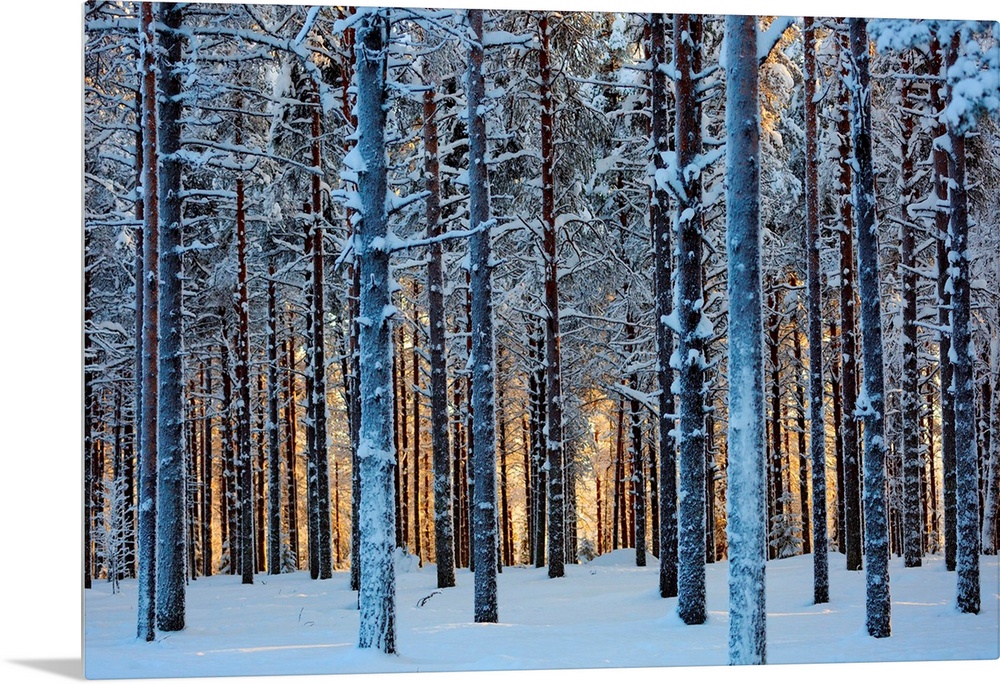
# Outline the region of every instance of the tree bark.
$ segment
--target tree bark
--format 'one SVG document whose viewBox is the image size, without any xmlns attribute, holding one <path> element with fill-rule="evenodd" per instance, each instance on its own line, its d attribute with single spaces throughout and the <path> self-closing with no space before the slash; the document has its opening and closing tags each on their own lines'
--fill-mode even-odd
<svg viewBox="0 0 1000 684">
<path fill-rule="evenodd" d="M 651 223 L 653 227 L 655 303 L 656 325 L 658 396 L 659 521 L 656 531 L 659 544 L 659 590 L 662 598 L 677 596 L 677 497 L 675 421 L 676 410 L 673 389 L 674 371 L 670 363 L 673 347 L 673 332 L 664 320 L 673 311 L 671 229 L 669 211 L 669 196 L 665 182 L 655 181 L 651 205 Z M 667 168 L 665 156 L 668 151 L 670 125 L 666 76 L 663 70 L 668 63 L 665 34 L 667 17 L 663 14 L 653 13 L 650 20 L 651 50 L 651 90 L 653 166 L 658 177 L 663 177 Z"/>
<path fill-rule="evenodd" d="M 729 136 L 727 146 L 727 238 L 729 309 L 729 414 L 727 495 L 729 555 L 729 664 L 765 664 L 766 656 L 765 566 L 767 549 L 763 379 L 763 318 L 761 280 L 759 205 L 759 117 L 757 63 L 757 16 L 726 16 L 726 126 Z"/>
<path fill-rule="evenodd" d="M 452 472 L 448 425 L 447 371 L 443 260 L 441 243 L 433 243 L 430 248 L 427 273 L 431 412 L 430 417 L 434 482 L 434 511 L 435 553 L 438 589 L 455 586 L 455 567 Z M 423 105 L 424 126 L 423 131 L 425 162 L 425 189 L 428 193 L 425 215 L 428 237 L 432 238 L 441 234 L 440 189 L 436 90 L 431 80 L 429 61 L 424 61 L 424 77 L 430 86 L 424 94 Z"/>
<path fill-rule="evenodd" d="M 395 527 L 393 473 L 395 459 L 392 430 L 391 364 L 392 354 L 389 251 L 380 247 L 387 235 L 386 196 L 384 78 L 390 27 L 386 10 L 368 10 L 356 28 L 356 66 L 358 133 L 357 147 L 364 168 L 358 171 L 358 186 L 362 208 L 361 221 L 353 242 L 362 281 L 366 286 L 360 291 L 359 330 L 361 418 L 358 453 L 361 480 L 360 523 L 360 611 L 359 648 L 377 648 L 386 653 L 395 653 L 395 574 L 392 531 Z"/>
<path fill-rule="evenodd" d="M 681 189 L 677 210 L 678 269 L 677 278 L 678 349 L 676 369 L 679 375 L 679 455 L 681 500 L 678 530 L 678 613 L 686 624 L 701 624 L 706 620 L 705 593 L 705 516 L 704 349 L 705 345 L 701 257 L 703 236 L 702 222 L 701 174 L 697 169 L 702 150 L 701 107 L 696 78 L 701 70 L 702 16 L 678 14 L 674 16 L 674 60 L 677 71 L 676 87 L 677 125 L 677 168 L 683 171 L 677 179 Z"/>
<path fill-rule="evenodd" d="M 816 102 L 816 88 L 817 82 L 815 29 L 812 17 L 805 17 L 805 127 L 806 133 L 805 174 L 806 207 L 805 238 L 807 261 L 807 297 L 808 319 L 810 455 L 812 470 L 812 512 L 813 532 L 812 539 L 814 594 L 814 603 L 819 604 L 829 602 L 826 472 L 826 441 L 822 344 L 823 335 L 820 248 L 818 167 L 819 163 Z"/>
<path fill-rule="evenodd" d="M 182 162 L 178 154 L 181 146 L 182 39 L 180 30 L 183 12 L 182 5 L 160 4 L 158 22 L 162 26 L 160 60 L 158 67 L 159 117 L 158 141 L 160 166 L 159 201 L 159 317 L 158 403 L 149 404 L 157 407 L 156 602 L 156 627 L 163 631 L 179 631 L 185 626 L 185 586 L 186 574 L 185 515 L 186 507 L 184 441 L 182 307 L 183 303 L 181 182 Z"/>
<path fill-rule="evenodd" d="M 494 396 L 495 375 L 492 288 L 491 278 L 490 199 L 486 161 L 487 149 L 486 123 L 483 111 L 485 92 L 483 65 L 483 10 L 469 10 L 467 16 L 472 38 L 469 50 L 467 80 L 469 147 L 469 228 L 475 232 L 469 239 L 470 275 L 469 285 L 471 324 L 471 355 L 469 365 L 472 383 L 472 412 L 475 417 L 471 436 L 474 491 L 472 498 L 472 542 L 475 567 L 474 618 L 476 622 L 498 622 L 497 592 L 496 435 Z"/>
<path fill-rule="evenodd" d="M 878 243 L 875 207 L 874 166 L 871 135 L 871 100 L 869 66 L 869 43 L 865 19 L 850 19 L 850 32 L 852 79 L 854 84 L 852 95 L 852 136 L 855 164 L 854 200 L 858 243 L 858 279 L 862 305 L 862 336 L 864 380 L 856 411 L 864 417 L 864 508 L 865 530 L 864 540 L 867 590 L 866 607 L 866 623 L 869 635 L 876 638 L 888 637 L 891 633 L 889 579 L 889 543 L 887 523 L 885 417 Z"/>
</svg>

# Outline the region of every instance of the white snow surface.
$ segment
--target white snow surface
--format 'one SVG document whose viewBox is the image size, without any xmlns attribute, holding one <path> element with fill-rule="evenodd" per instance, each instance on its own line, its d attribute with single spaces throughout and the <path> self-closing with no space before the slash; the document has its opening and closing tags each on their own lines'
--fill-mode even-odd
<svg viewBox="0 0 1000 684">
<path fill-rule="evenodd" d="M 433 564 L 421 568 L 397 558 L 397 656 L 357 648 L 358 612 L 347 572 L 336 572 L 331 580 L 311 581 L 306 571 L 276 576 L 256 575 L 254 585 L 241 585 L 239 576 L 222 575 L 194 580 L 187 587 L 187 629 L 145 642 L 135 640 L 136 582 L 123 581 L 120 593 L 113 594 L 109 583 L 98 582 L 85 593 L 85 670 L 88 678 L 121 678 L 345 673 L 371 673 L 726 665 L 728 629 L 727 562 L 707 565 L 708 622 L 700 626 L 685 626 L 676 615 L 677 600 L 657 596 L 657 561 L 650 556 L 648 567 L 636 568 L 634 550 L 625 548 L 581 565 L 567 565 L 565 578 L 549 579 L 545 568 L 506 567 L 498 577 L 500 623 L 473 623 L 473 574 L 459 568 L 456 587 L 438 591 Z M 846 572 L 841 554 L 830 553 L 830 604 L 812 605 L 812 556 L 801 556 L 767 562 L 767 651 L 769 664 L 994 659 L 1000 656 L 998 557 L 981 556 L 982 608 L 980 615 L 963 615 L 954 607 L 955 574 L 946 572 L 943 557 L 926 557 L 922 568 L 904 568 L 901 559 L 891 559 L 892 637 L 876 640 L 866 634 L 864 572 Z"/>
</svg>

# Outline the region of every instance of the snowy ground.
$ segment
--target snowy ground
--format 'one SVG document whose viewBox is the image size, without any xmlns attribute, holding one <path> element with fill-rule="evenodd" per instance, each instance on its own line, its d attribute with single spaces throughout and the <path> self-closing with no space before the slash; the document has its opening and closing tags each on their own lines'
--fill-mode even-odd
<svg viewBox="0 0 1000 684">
<path fill-rule="evenodd" d="M 635 568 L 633 551 L 617 551 L 586 564 L 566 567 L 566 578 L 549 580 L 544 569 L 506 567 L 499 577 L 500 624 L 472 623 L 472 573 L 460 569 L 457 587 L 437 592 L 433 567 L 414 568 L 407 558 L 398 565 L 398 656 L 359 651 L 356 647 L 358 616 L 347 573 L 338 573 L 329 581 L 312 581 L 306 572 L 274 577 L 258 575 L 254 586 L 241 585 L 239 576 L 204 577 L 188 585 L 186 630 L 160 636 L 151 644 L 135 641 L 135 582 L 124 582 L 116 595 L 101 581 L 85 594 L 85 670 L 88 678 L 119 678 L 571 668 L 642 667 L 726 664 L 728 623 L 725 562 L 707 566 L 709 622 L 701 626 L 685 626 L 676 616 L 676 599 L 659 599 L 655 566 Z M 907 569 L 895 558 L 891 564 L 892 637 L 880 641 L 867 636 L 864 627 L 864 575 L 842 570 L 842 556 L 831 554 L 831 603 L 819 607 L 812 604 L 812 557 L 806 556 L 771 562 L 767 566 L 768 663 L 815 663 L 1000 658 L 1000 592 L 997 557 L 982 557 L 982 612 L 977 616 L 959 614 L 954 607 L 955 574 L 946 572 L 942 558 L 926 559 L 923 568 Z"/>
</svg>

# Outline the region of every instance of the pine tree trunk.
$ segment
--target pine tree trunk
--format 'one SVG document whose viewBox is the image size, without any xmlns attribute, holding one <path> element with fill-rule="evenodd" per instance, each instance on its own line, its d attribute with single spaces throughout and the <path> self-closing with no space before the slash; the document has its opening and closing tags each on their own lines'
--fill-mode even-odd
<svg viewBox="0 0 1000 684">
<path fill-rule="evenodd" d="M 942 333 L 939 340 L 941 443 L 943 487 L 945 557 L 947 570 L 954 571 L 956 567 L 956 444 L 954 399 L 952 391 L 953 381 L 953 368 L 951 352 L 952 342 L 951 334 Z M 947 330 L 950 323 L 950 312 L 952 304 L 952 292 L 948 285 L 949 276 L 947 270 L 950 211 L 948 194 L 949 178 L 949 162 L 947 148 L 949 144 L 948 131 L 942 120 L 934 131 L 936 142 L 933 149 L 934 194 L 937 200 L 935 214 L 938 324 L 943 329 Z M 950 58 L 942 64 L 940 47 L 935 40 L 931 47 L 935 57 L 930 71 L 945 76 L 951 65 Z M 942 112 L 945 105 L 940 94 L 942 89 L 931 87 L 930 92 L 933 112 Z"/>
<path fill-rule="evenodd" d="M 824 396 L 822 341 L 823 335 L 820 248 L 818 167 L 819 163 L 816 102 L 816 88 L 817 82 L 815 28 L 811 17 L 805 17 L 805 128 L 806 132 L 805 177 L 806 208 L 805 239 L 807 262 L 807 297 L 808 319 L 810 455 L 812 470 L 812 512 L 813 532 L 812 539 L 814 594 L 814 604 L 828 603 L 829 597 L 826 473 L 826 435 L 823 400 Z"/>
<path fill-rule="evenodd" d="M 531 371 L 536 389 L 533 410 L 532 453 L 532 468 L 533 496 L 535 512 L 533 527 L 534 533 L 532 544 L 534 565 L 538 568 L 546 567 L 547 511 L 547 472 L 544 466 L 546 455 L 545 426 L 547 422 L 547 398 L 545 355 L 545 334 L 539 330 L 532 338 L 534 367 Z"/>
<path fill-rule="evenodd" d="M 767 556 L 766 493 L 763 380 L 763 321 L 760 246 L 759 202 L 759 115 L 757 75 L 757 17 L 726 16 L 726 127 L 729 135 L 727 147 L 727 238 L 729 310 L 729 413 L 727 493 L 729 556 L 729 664 L 765 664 L 766 655 L 765 564 Z"/>
<path fill-rule="evenodd" d="M 213 415 L 214 411 L 213 402 L 213 389 L 211 361 L 203 364 L 203 390 L 205 398 L 202 403 L 202 417 L 203 421 L 202 430 L 202 468 L 201 472 L 202 500 L 202 529 L 201 533 L 202 541 L 202 575 L 211 576 L 214 571 L 214 565 L 212 531 L 213 491 Z"/>
<path fill-rule="evenodd" d="M 850 19 L 850 30 L 852 78 L 854 85 L 852 96 L 852 136 L 855 164 L 854 203 L 855 207 L 858 245 L 858 278 L 862 307 L 862 337 L 864 376 L 861 396 L 857 402 L 857 412 L 864 417 L 864 506 L 865 532 L 864 538 L 867 592 L 866 607 L 866 623 L 869 635 L 879 639 L 891 634 L 888 560 L 889 556 L 886 501 L 886 458 L 881 313 L 877 227 L 875 209 L 874 169 L 871 135 L 871 95 L 869 81 L 869 43 L 865 19 Z"/>
<path fill-rule="evenodd" d="M 952 293 L 951 322 L 951 348 L 953 352 L 955 439 L 955 523 L 957 590 L 957 604 L 960 612 L 977 614 L 980 609 L 980 559 L 979 474 L 976 450 L 974 371 L 973 366 L 967 193 L 965 163 L 966 130 L 949 118 L 948 133 L 950 144 L 948 159 L 949 195 L 951 212 L 949 230 L 948 272 Z M 955 63 L 960 43 L 957 34 L 948 49 L 948 63 Z M 948 98 L 950 104 L 953 93 L 949 85 Z"/>
<path fill-rule="evenodd" d="M 472 465 L 475 488 L 472 503 L 473 550 L 475 566 L 474 605 L 475 622 L 498 622 L 497 593 L 496 447 L 494 393 L 495 376 L 492 290 L 491 275 L 490 200 L 486 162 L 487 154 L 486 124 L 482 109 L 485 100 L 483 62 L 483 10 L 468 10 L 469 27 L 474 38 L 469 50 L 467 83 L 469 146 L 469 227 L 476 232 L 469 238 L 471 319 L 472 343 L 469 365 L 472 382 L 472 410 L 474 417 L 472 435 L 473 452 Z"/>
<path fill-rule="evenodd" d="M 185 588 L 186 572 L 185 521 L 186 501 L 185 492 L 182 319 L 183 277 L 181 261 L 182 231 L 181 196 L 181 160 L 179 156 L 181 141 L 182 40 L 180 31 L 183 9 L 182 5 L 160 4 L 158 22 L 166 29 L 160 34 L 161 60 L 158 66 L 159 114 L 158 141 L 160 160 L 159 207 L 159 242 L 160 278 L 158 330 L 159 349 L 158 374 L 159 387 L 157 408 L 156 601 L 156 627 L 163 631 L 179 631 L 185 626 Z"/>
<path fill-rule="evenodd" d="M 287 521 L 289 533 L 289 546 L 294 557 L 294 567 L 299 569 L 301 554 L 299 539 L 297 456 L 296 458 L 297 442 L 297 391 L 294 336 L 292 326 L 291 315 L 289 315 L 288 335 L 285 342 L 286 366 L 285 431 L 287 510 Z"/>
<path fill-rule="evenodd" d="M 240 518 L 240 567 L 243 584 L 252 584 L 255 566 L 253 470 L 251 448 L 251 415 L 249 365 L 249 303 L 247 285 L 247 267 L 246 260 L 247 246 L 244 179 L 241 172 L 237 177 L 236 188 L 237 295 L 235 304 L 237 323 L 235 370 L 237 389 L 237 450 L 236 463 L 238 483 L 237 508 Z M 237 146 L 242 146 L 242 117 L 237 114 L 235 142 Z M 235 108 L 239 111 L 242 107 L 242 96 L 236 100 Z"/>
<path fill-rule="evenodd" d="M 137 252 L 137 298 L 140 292 L 141 325 L 137 330 L 137 343 L 139 362 L 136 373 L 140 389 L 137 401 L 138 474 L 139 478 L 137 548 L 138 599 L 137 638 L 152 642 L 155 636 L 156 546 L 156 497 L 158 376 L 157 331 L 159 277 L 158 238 L 159 226 L 158 155 L 156 115 L 157 84 L 155 66 L 155 35 L 153 29 L 153 3 L 143 2 L 141 6 L 140 52 L 143 60 L 141 84 L 142 112 L 141 118 L 143 163 L 142 170 L 143 224 L 140 248 Z"/>
<path fill-rule="evenodd" d="M 312 245 L 312 287 L 313 323 L 311 350 L 312 355 L 313 401 L 315 484 L 317 500 L 317 518 L 318 570 L 320 579 L 329 579 L 332 575 L 331 518 L 327 432 L 327 394 L 325 346 L 324 267 L 324 236 L 322 211 L 321 178 L 318 171 L 311 174 Z M 322 134 L 320 97 L 317 84 L 313 84 L 310 96 L 312 107 L 311 138 L 311 162 L 313 169 L 322 169 L 322 155 L 321 144 Z"/>
<path fill-rule="evenodd" d="M 901 83 L 900 101 L 901 143 L 901 189 L 900 200 L 901 210 L 900 281 L 902 285 L 902 363 L 900 403 L 901 456 L 903 471 L 903 548 L 906 567 L 920 567 L 922 548 L 921 538 L 923 514 L 921 508 L 920 487 L 921 457 L 919 443 L 919 423 L 920 403 L 917 346 L 916 238 L 914 225 L 909 216 L 909 206 L 914 200 L 914 157 L 910 143 L 914 135 L 914 123 L 909 80 L 903 79 Z M 906 73 L 910 66 L 908 56 L 904 52 L 899 70 Z"/>
<path fill-rule="evenodd" d="M 356 66 L 358 133 L 357 147 L 364 167 L 358 173 L 358 186 L 362 211 L 354 242 L 361 282 L 367 285 L 360 291 L 359 330 L 361 419 L 358 456 L 361 483 L 360 518 L 360 611 L 359 648 L 377 648 L 386 653 L 395 653 L 395 575 L 392 531 L 395 527 L 393 496 L 393 469 L 395 460 L 392 429 L 391 365 L 392 353 L 389 252 L 379 247 L 387 236 L 386 195 L 386 172 L 384 150 L 385 111 L 382 106 L 385 96 L 384 74 L 390 26 L 385 11 L 368 10 L 356 28 Z"/>
<path fill-rule="evenodd" d="M 431 412 L 430 417 L 434 482 L 434 513 L 435 553 L 438 588 L 455 587 L 455 567 L 452 469 L 448 425 L 447 371 L 443 260 L 441 243 L 435 243 L 430 248 L 427 274 Z M 428 193 L 425 215 L 428 237 L 432 238 L 440 235 L 440 186 L 438 148 L 436 89 L 432 86 L 424 93 L 423 106 L 424 121 L 423 136 L 425 159 L 425 189 Z M 424 61 L 424 77 L 430 84 L 429 61 Z"/>
<path fill-rule="evenodd" d="M 554 192 L 554 109 L 552 87 L 549 16 L 543 13 L 539 20 L 539 65 L 541 120 L 541 160 L 543 244 L 545 277 L 545 326 L 546 452 L 548 491 L 548 574 L 550 578 L 564 576 L 565 521 L 564 492 L 565 477 L 563 439 L 558 278 L 558 260 L 556 238 Z"/>
<path fill-rule="evenodd" d="M 841 162 L 839 183 L 843 200 L 841 206 L 840 257 L 841 361 L 843 471 L 844 475 L 844 511 L 846 566 L 849 571 L 862 570 L 862 514 L 861 510 L 859 434 L 858 421 L 855 411 L 857 400 L 857 354 L 854 283 L 855 279 L 853 238 L 854 220 L 848 199 L 853 191 L 849 160 L 851 154 L 850 123 L 848 108 L 849 91 L 844 85 L 840 91 L 841 110 L 837 128 L 840 140 L 839 155 Z M 842 77 L 847 78 L 848 59 L 846 55 L 842 57 Z M 841 38 L 841 50 L 847 52 L 846 38 Z"/>
<path fill-rule="evenodd" d="M 413 448 L 412 452 L 413 474 L 413 515 L 415 550 L 418 561 L 418 566 L 422 566 L 422 531 L 420 506 L 421 502 L 420 491 L 421 468 L 420 459 L 421 455 L 420 398 L 420 370 L 418 345 L 419 333 L 419 317 L 417 311 L 417 300 L 419 293 L 419 285 L 414 282 L 414 325 L 412 339 L 412 400 Z"/>
<path fill-rule="evenodd" d="M 678 535 L 678 613 L 686 624 L 702 624 L 707 618 L 705 603 L 705 536 L 704 377 L 703 290 L 701 260 L 703 234 L 701 226 L 702 201 L 700 172 L 679 174 L 678 182 L 683 191 L 677 208 L 678 269 L 677 283 L 679 406 L 680 422 L 679 431 L 680 501 Z M 677 169 L 695 168 L 702 153 L 701 108 L 696 78 L 701 70 L 702 16 L 677 14 L 674 18 L 674 60 L 677 71 L 676 89 L 677 123 Z"/>
<path fill-rule="evenodd" d="M 269 257 L 267 289 L 267 415 L 267 463 L 268 485 L 267 569 L 269 574 L 280 574 L 282 570 L 281 553 L 282 506 L 281 502 L 279 418 L 278 343 L 277 334 L 278 320 L 275 275 L 275 258 L 273 251 Z"/>
<path fill-rule="evenodd" d="M 995 338 L 991 350 L 990 368 L 993 379 L 992 398 L 992 407 L 989 415 L 990 451 L 988 467 L 986 475 L 986 493 L 981 533 L 983 554 L 996 555 L 1000 541 L 1000 534 L 998 534 L 998 519 L 1000 512 L 1000 347 Z M 1000 320 L 1000 304 L 997 308 L 998 320 Z"/>
<path fill-rule="evenodd" d="M 664 322 L 673 310 L 671 229 L 669 212 L 669 195 L 665 184 L 657 180 L 653 193 L 651 224 L 653 229 L 657 365 L 657 378 L 660 391 L 658 399 L 659 511 L 659 526 L 655 525 L 659 548 L 659 590 L 662 598 L 677 596 L 677 508 L 676 443 L 674 434 L 676 406 L 672 388 L 674 373 L 669 360 L 673 352 L 673 332 Z M 659 176 L 665 175 L 670 127 L 666 76 L 661 69 L 667 62 L 665 31 L 666 15 L 655 13 L 651 15 L 651 90 L 653 166 Z"/>
</svg>

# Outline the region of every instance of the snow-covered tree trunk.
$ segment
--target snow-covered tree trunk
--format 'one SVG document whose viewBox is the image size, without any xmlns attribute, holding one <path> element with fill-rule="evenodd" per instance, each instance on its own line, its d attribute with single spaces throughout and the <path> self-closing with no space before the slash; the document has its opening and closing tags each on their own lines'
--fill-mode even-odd
<svg viewBox="0 0 1000 684">
<path fill-rule="evenodd" d="M 494 408 L 494 382 L 495 370 L 491 270 L 490 209 L 489 182 L 486 163 L 487 153 L 483 59 L 483 10 L 468 10 L 468 19 L 471 37 L 466 78 L 469 142 L 469 229 L 476 232 L 469 239 L 470 276 L 471 356 L 468 364 L 472 381 L 472 410 L 474 417 L 472 433 L 472 464 L 475 487 L 472 503 L 472 532 L 475 569 L 474 616 L 475 622 L 498 622 L 497 595 L 496 430 Z"/>
<path fill-rule="evenodd" d="M 906 568 L 921 566 L 923 519 L 920 490 L 921 457 L 919 443 L 920 400 L 917 349 L 917 293 L 916 228 L 909 215 L 909 205 L 915 200 L 914 173 L 915 158 L 911 145 L 915 129 L 909 80 L 903 79 L 901 86 L 899 109 L 901 130 L 900 227 L 901 232 L 899 269 L 902 288 L 902 370 L 900 382 L 900 419 L 901 457 L 903 469 L 903 547 Z M 910 65 L 907 53 L 903 53 L 900 68 L 906 74 Z"/>
<path fill-rule="evenodd" d="M 393 471 L 396 459 L 393 443 L 393 413 L 391 317 L 394 310 L 391 303 L 386 203 L 387 194 L 384 130 L 385 69 L 390 26 L 386 10 L 367 10 L 356 27 L 357 146 L 350 156 L 355 157 L 361 212 L 354 239 L 354 249 L 360 271 L 359 333 L 361 417 L 358 453 L 360 472 L 360 611 L 359 648 L 377 648 L 387 654 L 396 651 L 394 539 L 395 520 Z"/>
<path fill-rule="evenodd" d="M 948 164 L 950 210 L 948 265 L 948 282 L 952 295 L 951 320 L 951 357 L 953 365 L 955 452 L 955 486 L 956 508 L 955 525 L 957 588 L 957 604 L 960 611 L 967 613 L 978 613 L 980 609 L 980 570 L 979 469 L 978 465 L 975 424 L 974 352 L 972 338 L 968 203 L 966 183 L 966 136 L 968 131 L 963 122 L 946 115 L 949 141 Z M 956 96 L 949 71 L 948 105 L 954 104 Z M 960 41 L 953 41 L 948 49 L 951 53 L 958 50 Z M 946 61 L 950 64 L 957 62 L 957 55 L 951 54 Z"/>
<path fill-rule="evenodd" d="M 240 518 L 240 567 L 242 583 L 252 585 L 254 572 L 254 521 L 253 468 L 251 452 L 251 417 L 249 363 L 250 350 L 249 331 L 249 301 L 247 285 L 247 244 L 245 198 L 245 183 L 242 170 L 239 170 L 236 181 L 237 290 L 234 297 L 237 322 L 237 330 L 235 356 L 235 372 L 237 388 L 237 453 L 236 460 L 238 484 L 237 507 Z M 242 96 L 237 96 L 235 106 L 237 113 L 235 143 L 237 147 L 243 146 L 242 119 L 238 112 L 242 107 Z"/>
<path fill-rule="evenodd" d="M 763 328 L 759 207 L 759 120 L 757 54 L 757 16 L 728 15 L 725 22 L 727 166 L 726 175 L 726 250 L 728 258 L 729 326 L 729 415 L 727 493 L 727 536 L 729 544 L 729 664 L 765 664 L 766 655 L 765 566 L 767 556 L 766 495 L 763 380 Z"/>
<path fill-rule="evenodd" d="M 327 395 L 325 341 L 324 270 L 324 237 L 320 170 L 322 166 L 322 113 L 318 82 L 314 83 L 310 95 L 311 111 L 311 164 L 314 170 L 310 179 L 311 191 L 312 251 L 310 255 L 312 263 L 312 332 L 311 349 L 314 437 L 313 448 L 316 499 L 318 570 L 320 580 L 332 577 L 331 517 L 327 433 Z"/>
<path fill-rule="evenodd" d="M 427 272 L 429 344 L 430 350 L 431 437 L 433 454 L 435 555 L 437 572 L 437 587 L 442 588 L 455 586 L 454 527 L 452 512 L 452 476 L 450 456 L 447 385 L 446 328 L 442 247 L 440 243 L 433 243 L 430 248 Z M 430 72 L 429 61 L 424 61 L 424 77 L 430 87 L 424 92 L 423 107 L 424 122 L 423 135 L 425 162 L 425 188 L 428 193 L 425 212 L 428 238 L 440 235 L 440 189 L 436 92 Z"/>
<path fill-rule="evenodd" d="M 941 451 L 943 482 L 944 536 L 946 569 L 955 571 L 956 546 L 955 533 L 956 507 L 955 478 L 955 417 L 952 387 L 953 373 L 951 350 L 951 335 L 943 331 L 949 330 L 952 293 L 948 285 L 948 261 L 950 212 L 948 198 L 948 130 L 942 119 L 935 128 L 935 141 L 932 156 L 933 161 L 934 195 L 936 199 L 934 223 L 936 242 L 938 332 L 941 427 Z M 946 75 L 949 63 L 943 62 L 940 56 L 942 51 L 938 40 L 933 40 L 931 48 L 934 55 L 931 71 Z M 945 103 L 942 94 L 946 88 L 932 86 L 930 90 L 932 110 L 937 114 L 943 112 Z"/>
<path fill-rule="evenodd" d="M 565 550 L 565 470 L 563 446 L 561 348 L 558 283 L 558 260 L 556 238 L 554 194 L 554 112 L 552 86 L 549 16 L 543 12 L 539 19 L 539 64 L 541 123 L 541 150 L 543 247 L 545 276 L 545 397 L 546 401 L 545 444 L 545 468 L 547 478 L 548 534 L 548 577 L 560 577 L 564 576 Z"/>
<path fill-rule="evenodd" d="M 858 240 L 858 278 L 861 307 L 863 370 L 863 386 L 854 411 L 864 419 L 864 470 L 863 487 L 865 530 L 864 541 L 867 594 L 866 601 L 866 624 L 869 635 L 877 638 L 888 637 L 891 632 L 889 580 L 889 543 L 887 519 L 885 419 L 879 262 L 871 131 L 871 97 L 869 67 L 869 43 L 865 19 L 850 19 L 852 98 L 852 134 L 855 176 L 853 192 Z"/>
<path fill-rule="evenodd" d="M 267 484 L 268 490 L 267 517 L 267 569 L 269 574 L 278 574 L 282 573 L 281 548 L 281 532 L 282 528 L 279 425 L 279 404 L 280 390 L 278 378 L 278 340 L 277 335 L 278 319 L 275 274 L 276 269 L 274 247 L 271 243 L 268 265 L 267 296 Z"/>
<path fill-rule="evenodd" d="M 812 17 L 805 17 L 804 52 L 805 78 L 805 190 L 806 196 L 805 237 L 807 261 L 807 297 L 808 313 L 810 454 L 812 470 L 812 496 L 814 603 L 826 603 L 829 599 L 826 481 L 826 453 L 822 340 L 823 336 L 820 247 L 818 167 L 819 163 L 816 103 L 816 88 L 817 82 L 815 29 Z"/>
<path fill-rule="evenodd" d="M 998 550 L 997 519 L 1000 512 L 1000 340 L 994 335 L 990 352 L 990 373 L 993 382 L 989 429 L 991 437 L 989 459 L 986 478 L 986 489 L 982 525 L 982 549 L 984 554 L 996 555 Z M 1000 321 L 1000 304 L 998 304 L 995 314 L 998 317 L 994 320 Z"/>
<path fill-rule="evenodd" d="M 545 339 L 544 334 L 541 330 L 532 332 L 530 343 L 533 352 L 531 357 L 533 365 L 529 387 L 531 406 L 531 461 L 534 510 L 533 525 L 534 536 L 531 541 L 532 555 L 534 566 L 539 568 L 547 565 L 545 552 L 547 533 L 546 527 L 547 513 L 547 474 L 544 466 L 546 443 L 545 436 L 546 414 L 546 402 Z"/>
<path fill-rule="evenodd" d="M 857 402 L 857 350 L 854 245 L 853 235 L 854 221 L 850 200 L 852 189 L 852 179 L 849 159 L 852 153 L 850 135 L 849 94 L 846 82 L 849 67 L 848 42 L 845 35 L 840 42 L 841 64 L 840 108 L 837 129 L 839 140 L 838 152 L 840 161 L 839 192 L 841 198 L 840 213 L 841 220 L 840 235 L 841 382 L 842 414 L 841 435 L 843 458 L 843 498 L 845 532 L 843 542 L 848 570 L 857 571 L 862 569 L 862 526 L 859 433 L 858 418 L 853 410 Z"/>
<path fill-rule="evenodd" d="M 659 525 L 653 532 L 659 536 L 659 590 L 662 598 L 677 596 L 677 480 L 676 476 L 675 401 L 672 385 L 674 374 L 670 361 L 673 350 L 673 332 L 665 321 L 673 310 L 671 230 L 669 212 L 669 193 L 665 184 L 655 181 L 651 205 L 651 221 L 653 233 L 657 361 L 658 395 Z M 651 50 L 651 143 L 654 178 L 667 174 L 666 154 L 669 150 L 668 143 L 670 128 L 665 68 L 667 64 L 666 37 L 666 18 L 664 14 L 653 13 L 650 18 Z"/>
<path fill-rule="evenodd" d="M 629 420 L 630 426 L 629 457 L 631 469 L 630 487 L 633 504 L 633 528 L 636 567 L 646 567 L 646 493 L 641 416 L 642 408 L 637 393 L 639 389 L 639 374 L 633 370 L 627 378 L 628 386 L 634 392 L 629 398 Z M 628 352 L 632 367 L 635 368 L 635 360 L 638 354 L 635 325 L 633 321 L 632 304 L 629 300 L 626 315 L 626 339 L 630 342 Z M 627 288 L 624 295 L 628 302 Z"/>
<path fill-rule="evenodd" d="M 160 168 L 159 197 L 159 316 L 158 405 L 157 432 L 156 534 L 157 538 L 156 571 L 156 628 L 165 631 L 183 630 L 185 623 L 186 541 L 185 536 L 185 466 L 182 333 L 183 277 L 181 259 L 182 234 L 181 159 L 179 155 L 181 140 L 182 41 L 180 29 L 183 11 L 183 5 L 162 3 L 158 7 L 158 24 L 162 25 L 160 61 L 158 65 L 159 111 L 158 139 Z"/>
<path fill-rule="evenodd" d="M 138 603 L 137 637 L 151 642 L 155 636 L 156 502 L 157 434 L 156 421 L 158 371 L 157 337 L 158 329 L 158 204 L 157 87 L 153 4 L 145 1 L 141 6 L 141 28 L 139 38 L 141 65 L 140 79 L 142 147 L 142 176 L 143 220 L 141 241 L 137 247 L 138 275 L 136 281 L 137 307 L 141 314 L 141 324 L 137 329 L 137 344 L 139 359 L 136 375 L 140 388 L 137 402 L 138 475 L 139 479 L 137 553 Z"/>
<path fill-rule="evenodd" d="M 678 613 L 685 624 L 702 624 L 707 618 L 705 603 L 705 473 L 704 348 L 709 326 L 702 310 L 704 304 L 701 261 L 703 233 L 702 228 L 701 167 L 702 163 L 701 96 L 698 92 L 696 78 L 701 70 L 702 16 L 678 14 L 674 16 L 674 61 L 677 72 L 675 97 L 677 113 L 676 127 L 678 204 L 676 211 L 678 272 L 676 301 L 678 348 L 671 361 L 678 372 L 679 398 L 679 450 Z"/>
</svg>

